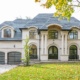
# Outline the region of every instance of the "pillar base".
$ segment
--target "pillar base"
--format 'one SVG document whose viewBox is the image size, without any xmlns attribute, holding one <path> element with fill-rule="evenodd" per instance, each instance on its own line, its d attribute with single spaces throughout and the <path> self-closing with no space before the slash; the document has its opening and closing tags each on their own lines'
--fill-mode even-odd
<svg viewBox="0 0 80 80">
<path fill-rule="evenodd" d="M 61 55 L 60 58 L 61 61 L 68 61 L 68 55 Z"/>
<path fill-rule="evenodd" d="M 44 54 L 42 56 L 41 54 L 40 60 L 43 61 L 47 61 L 48 59 L 48 55 Z"/>
<path fill-rule="evenodd" d="M 5 64 L 7 64 L 7 59 L 5 59 Z"/>
</svg>

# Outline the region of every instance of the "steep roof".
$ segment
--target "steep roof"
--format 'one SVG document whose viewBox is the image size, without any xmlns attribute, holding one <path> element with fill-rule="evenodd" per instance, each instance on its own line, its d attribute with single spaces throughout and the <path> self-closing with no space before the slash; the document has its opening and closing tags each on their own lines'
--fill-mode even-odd
<svg viewBox="0 0 80 80">
<path fill-rule="evenodd" d="M 70 21 L 65 20 L 67 19 L 60 20 L 59 21 L 57 17 L 53 17 L 53 13 L 41 13 L 43 14 L 39 14 L 31 20 L 32 19 L 16 19 L 13 21 L 6 21 L 1 24 L 0 23 L 0 28 L 4 26 L 12 26 L 15 30 L 16 31 L 14 37 L 15 38 L 1 38 L 1 29 L 0 32 L 0 40 L 6 40 L 10 41 L 15 40 L 17 41 L 22 40 L 22 34 L 20 30 L 20 29 L 32 27 L 34 26 L 41 30 L 47 30 L 48 29 L 48 25 L 53 24 L 58 24 L 62 26 L 62 29 L 69 30 L 67 29 L 71 29 L 71 27 L 76 26 L 74 27 L 79 27 L 80 29 L 80 21 L 73 17 L 72 16 Z"/>
<path fill-rule="evenodd" d="M 19 40 L 17 41 L 22 40 L 22 34 L 19 28 L 23 28 L 31 19 L 16 19 L 13 21 L 6 21 L 1 24 L 0 23 L 0 28 L 4 26 L 12 26 L 15 30 L 16 31 L 13 38 L 1 38 L 1 29 L 0 32 L 0 40 Z"/>
<path fill-rule="evenodd" d="M 25 28 L 32 27 L 30 26 L 35 26 L 39 28 L 40 29 L 45 29 L 43 30 L 47 29 L 49 24 L 60 24 L 62 27 L 62 29 L 69 29 L 74 26 L 79 27 L 80 27 L 80 21 L 73 17 L 71 17 L 70 21 L 65 20 L 67 19 L 59 20 L 58 21 L 58 17 L 53 17 L 53 12 L 52 14 L 50 13 L 41 13 L 43 14 L 39 14 L 35 17 L 29 22 L 26 24 Z"/>
<path fill-rule="evenodd" d="M 32 19 L 16 19 L 13 21 L 6 21 L 1 24 L 0 23 L 0 27 L 7 26 L 12 26 L 15 30 L 21 28 L 22 28 Z"/>
</svg>

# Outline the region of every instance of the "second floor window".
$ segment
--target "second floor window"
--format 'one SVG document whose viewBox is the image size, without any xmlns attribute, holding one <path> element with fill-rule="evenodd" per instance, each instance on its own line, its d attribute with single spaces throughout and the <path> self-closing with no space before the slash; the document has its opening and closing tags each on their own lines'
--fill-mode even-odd
<svg viewBox="0 0 80 80">
<path fill-rule="evenodd" d="M 58 39 L 58 31 L 54 30 L 49 30 L 48 35 L 49 33 L 48 37 L 49 35 L 49 39 Z"/>
<path fill-rule="evenodd" d="M 4 37 L 6 38 L 10 38 L 11 36 L 11 30 L 9 29 L 4 29 Z"/>
<path fill-rule="evenodd" d="M 29 38 L 31 39 L 35 39 L 36 37 L 36 31 L 35 30 L 31 30 L 29 33 Z"/>
<path fill-rule="evenodd" d="M 78 35 L 77 31 L 71 31 L 69 34 L 69 38 L 72 39 L 78 39 Z"/>
</svg>

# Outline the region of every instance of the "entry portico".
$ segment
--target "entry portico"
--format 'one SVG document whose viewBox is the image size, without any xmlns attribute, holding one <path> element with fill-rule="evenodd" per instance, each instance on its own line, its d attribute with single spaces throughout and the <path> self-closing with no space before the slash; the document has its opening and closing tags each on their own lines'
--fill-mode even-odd
<svg viewBox="0 0 80 80">
<path fill-rule="evenodd" d="M 34 41 L 39 46 L 38 48 L 38 52 L 37 54 L 39 55 L 37 59 L 43 61 L 48 61 L 50 59 L 54 60 L 56 59 L 62 61 L 77 60 L 79 60 L 80 57 L 79 56 L 79 48 L 77 48 L 77 55 L 78 57 L 76 58 L 71 57 L 73 58 L 71 59 L 68 57 L 73 55 L 69 55 L 71 54 L 70 47 L 70 46 L 74 45 L 77 46 L 73 43 L 76 42 L 76 44 L 79 44 L 80 43 L 78 33 L 79 35 L 80 31 L 78 27 L 79 27 L 79 20 L 77 23 L 76 20 L 77 19 L 71 18 L 71 21 L 70 22 L 66 22 L 68 21 L 64 19 L 65 20 L 58 21 L 58 19 L 50 16 L 52 15 L 50 14 L 40 14 L 36 16 L 30 23 L 25 26 L 25 27 L 29 27 L 29 29 L 25 29 L 27 30 L 25 31 L 29 33 L 26 35 L 29 35 L 30 37 L 29 32 L 30 34 L 29 30 L 31 29 L 32 31 L 33 29 L 35 34 L 36 28 L 37 26 L 38 28 L 37 27 L 38 34 L 36 34 L 36 38 L 34 39 L 30 39 L 30 41 Z M 22 28 L 22 32 L 24 32 L 24 28 Z M 74 27 L 74 25 L 75 23 L 77 27 Z M 76 56 L 75 54 L 74 52 L 74 56 Z M 75 33 L 77 32 L 78 34 Z M 36 24 L 35 22 L 36 20 Z M 33 26 L 34 25 L 36 26 Z"/>
</svg>

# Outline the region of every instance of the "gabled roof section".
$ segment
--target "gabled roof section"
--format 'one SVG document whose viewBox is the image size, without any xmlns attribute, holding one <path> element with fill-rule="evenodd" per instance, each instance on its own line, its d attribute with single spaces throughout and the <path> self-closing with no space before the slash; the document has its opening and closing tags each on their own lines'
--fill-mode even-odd
<svg viewBox="0 0 80 80">
<path fill-rule="evenodd" d="M 39 14 L 35 17 L 23 27 L 25 28 L 29 28 L 31 26 L 35 26 L 39 28 L 37 29 L 41 29 L 44 30 L 48 29 L 48 25 L 50 24 L 54 24 L 52 25 L 56 24 L 60 24 L 62 27 L 62 29 L 72 29 L 70 28 L 74 26 L 78 27 L 76 26 L 80 27 L 80 21 L 73 17 L 72 16 L 70 21 L 67 21 L 67 19 L 59 20 L 58 21 L 58 17 L 53 17 L 53 13 L 41 13 L 43 14 Z"/>
<path fill-rule="evenodd" d="M 22 33 L 21 32 L 17 32 L 15 33 L 13 38 L 1 38 L 1 35 L 0 36 L 0 41 L 21 41 L 22 39 Z M 1 30 L 0 33 L 1 34 Z"/>
<path fill-rule="evenodd" d="M 52 14 L 39 14 L 35 17 L 29 22 L 25 25 L 25 28 L 27 28 L 31 26 L 35 26 L 39 28 L 39 29 L 47 22 L 49 17 L 54 15 Z"/>
<path fill-rule="evenodd" d="M 32 19 L 16 19 L 13 21 L 6 21 L 1 24 L 0 23 L 0 27 L 5 26 L 11 26 L 15 29 L 21 28 L 22 26 L 22 28 Z"/>
<path fill-rule="evenodd" d="M 13 27 L 16 32 L 15 33 L 13 38 L 1 38 L 1 34 L 0 35 L 0 40 L 8 40 L 6 41 L 12 40 L 10 41 L 14 40 L 17 41 L 22 40 L 22 34 L 19 28 L 23 28 L 31 19 L 16 19 L 13 21 L 6 21 L 1 24 L 0 23 L 0 27 L 1 29 L 4 25 L 4 27 L 7 26 L 8 27 L 9 26 Z M 0 32 L 1 33 L 1 30 Z"/>
</svg>

